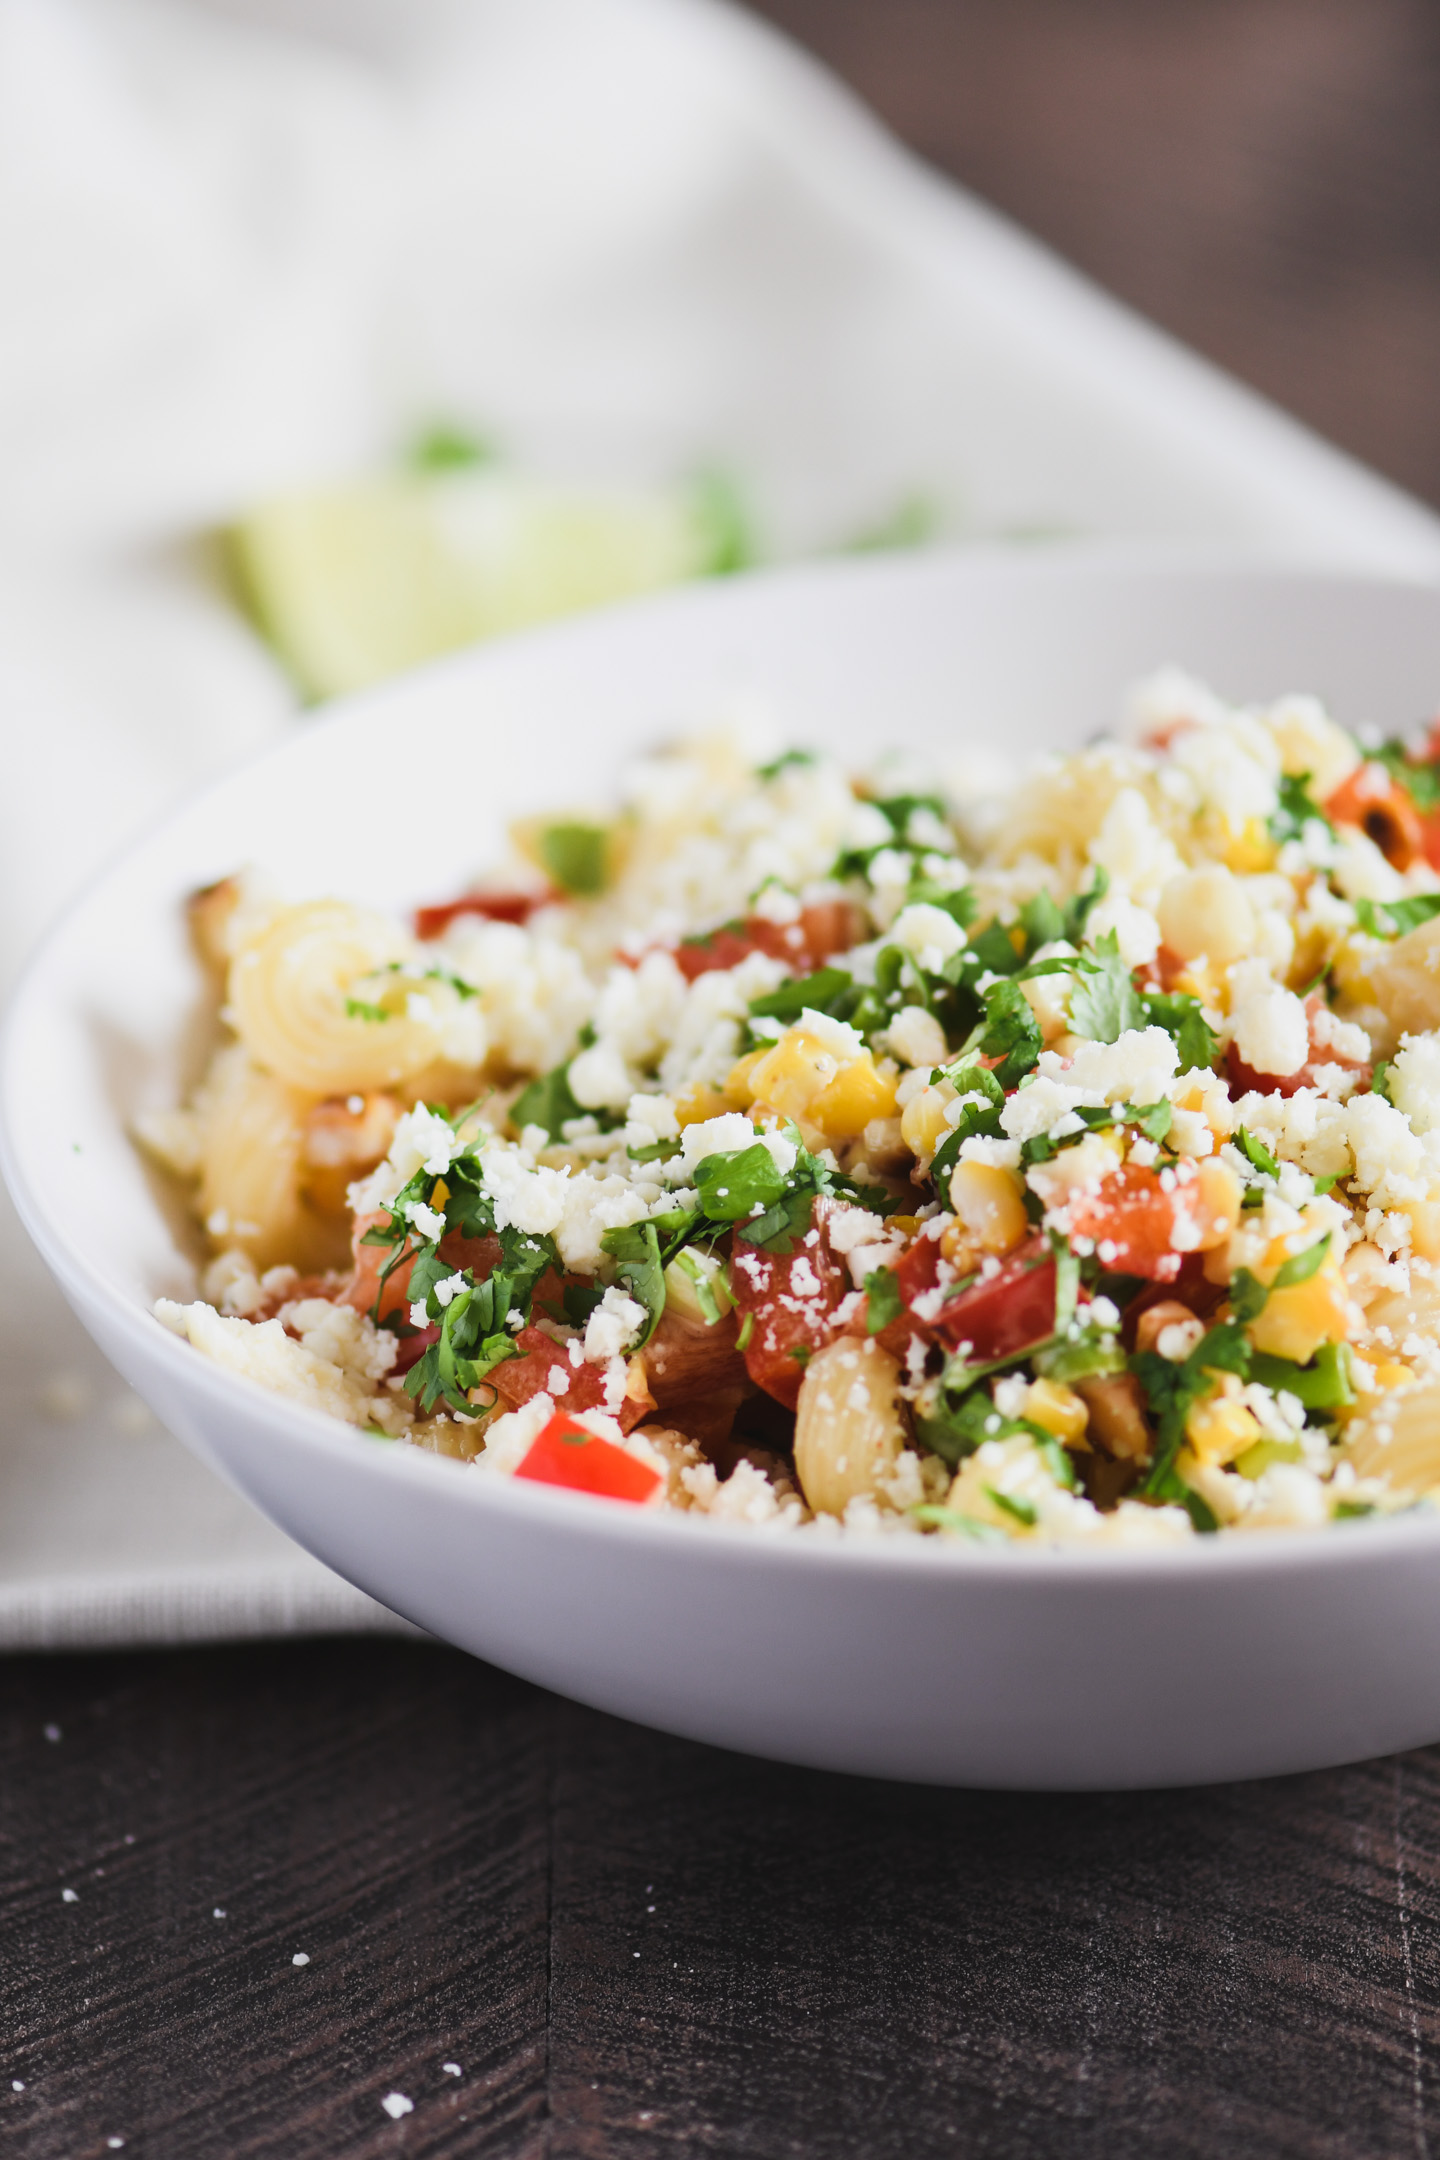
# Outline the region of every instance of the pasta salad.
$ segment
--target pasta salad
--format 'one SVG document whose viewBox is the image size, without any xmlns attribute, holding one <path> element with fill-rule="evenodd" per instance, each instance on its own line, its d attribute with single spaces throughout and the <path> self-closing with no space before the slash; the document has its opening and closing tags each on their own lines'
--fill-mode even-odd
<svg viewBox="0 0 1440 2160">
<path fill-rule="evenodd" d="M 732 732 L 645 757 L 628 773 L 613 812 L 561 812 L 514 827 L 511 856 L 466 892 L 402 920 L 334 898 L 287 901 L 247 872 L 194 896 L 190 923 L 213 980 L 224 1037 L 190 1102 L 140 1122 L 141 1144 L 189 1187 L 208 1251 L 197 1302 L 160 1301 L 157 1316 L 212 1360 L 385 1441 L 429 1449 L 498 1475 L 780 1530 L 1076 1545 L 1181 1543 L 1198 1535 L 1330 1525 L 1427 1505 L 1440 1484 L 1440 740 L 1361 744 L 1306 696 L 1244 709 L 1171 672 L 1142 687 L 1119 737 L 1045 763 L 1004 794 L 891 758 L 860 777 L 808 749 L 762 759 Z"/>
</svg>

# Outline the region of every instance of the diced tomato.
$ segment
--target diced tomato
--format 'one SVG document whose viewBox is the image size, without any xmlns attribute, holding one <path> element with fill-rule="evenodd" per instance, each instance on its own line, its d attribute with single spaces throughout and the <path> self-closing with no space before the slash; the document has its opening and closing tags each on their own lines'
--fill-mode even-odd
<svg viewBox="0 0 1440 2160">
<path fill-rule="evenodd" d="M 864 935 L 864 924 L 850 902 L 836 900 L 806 906 L 795 921 L 781 924 L 753 914 L 738 924 L 726 925 L 707 935 L 683 940 L 672 954 L 687 981 L 709 972 L 732 969 L 753 952 L 762 951 L 800 975 L 818 970 L 836 953 L 847 951 Z"/>
<path fill-rule="evenodd" d="M 937 1336 L 952 1348 L 968 1342 L 974 1363 L 1011 1357 L 1047 1339 L 1054 1331 L 1056 1271 L 1054 1258 L 1045 1240 L 1037 1234 L 1002 1260 L 996 1274 L 982 1278 L 942 1304 L 932 1325 Z"/>
<path fill-rule="evenodd" d="M 1333 822 L 1359 826 L 1398 871 L 1406 871 L 1425 850 L 1425 831 L 1411 795 L 1382 764 L 1367 762 L 1358 767 L 1326 800 L 1324 809 Z"/>
<path fill-rule="evenodd" d="M 341 1300 L 368 1314 L 374 1310 L 378 1292 L 380 1302 L 377 1318 L 382 1320 L 408 1306 L 410 1279 L 416 1252 L 410 1247 L 380 1287 L 380 1279 L 394 1248 L 363 1243 L 366 1233 L 375 1225 L 387 1225 L 393 1217 L 387 1207 L 355 1217 L 352 1234 L 353 1273 L 338 1295 Z M 500 1242 L 492 1235 L 472 1240 L 453 1230 L 441 1240 L 440 1256 L 456 1270 L 469 1269 L 480 1282 L 488 1278 L 501 1254 Z"/>
<path fill-rule="evenodd" d="M 393 1375 L 402 1375 L 410 1371 L 432 1345 L 440 1339 L 441 1329 L 437 1324 L 399 1336 L 397 1357 L 391 1371 Z"/>
<path fill-rule="evenodd" d="M 564 1412 L 557 1412 L 537 1437 L 514 1473 L 516 1478 L 643 1505 L 654 1496 L 662 1481 L 658 1472 L 623 1449 L 588 1432 Z"/>
<path fill-rule="evenodd" d="M 541 1392 L 562 1401 L 569 1412 L 598 1409 L 613 1415 L 623 1431 L 628 1431 L 656 1407 L 645 1383 L 644 1360 L 637 1358 L 627 1361 L 627 1392 L 613 1409 L 606 1398 L 605 1367 L 589 1362 L 571 1363 L 565 1348 L 537 1327 L 526 1327 L 515 1338 L 518 1355 L 499 1364 L 488 1379 L 508 1409 L 517 1409 Z"/>
<path fill-rule="evenodd" d="M 1200 1186 L 1195 1181 L 1179 1182 L 1174 1171 L 1164 1172 L 1129 1161 L 1103 1179 L 1095 1189 L 1078 1193 L 1069 1204 L 1071 1235 L 1092 1239 L 1103 1267 L 1171 1286 L 1178 1279 L 1184 1254 L 1175 1248 L 1175 1231 L 1198 1228 L 1193 1219 Z"/>
<path fill-rule="evenodd" d="M 522 925 L 540 908 L 551 903 L 556 897 L 552 890 L 517 893 L 481 893 L 466 895 L 450 902 L 418 907 L 414 915 L 415 936 L 422 941 L 430 941 L 439 937 L 458 917 L 473 915 L 484 919 Z"/>
<path fill-rule="evenodd" d="M 834 1315 L 850 1289 L 849 1277 L 826 1243 L 818 1221 L 788 1255 L 769 1252 L 737 1237 L 733 1240 L 730 1273 L 732 1291 L 741 1316 L 740 1339 L 744 1341 L 744 1359 L 750 1378 L 769 1395 L 792 1410 L 796 1405 L 807 1359 L 843 1331 Z"/>
<path fill-rule="evenodd" d="M 1226 1053 L 1227 1072 L 1232 1095 L 1237 1097 L 1250 1092 L 1291 1097 L 1301 1089 L 1316 1086 L 1315 1067 L 1335 1064 L 1359 1076 L 1357 1092 L 1368 1091 L 1373 1073 L 1371 1062 L 1341 1055 L 1331 1046 L 1321 1041 L 1317 1033 L 1317 1015 L 1327 1007 L 1318 991 L 1306 1000 L 1306 1008 L 1310 1026 L 1310 1054 L 1304 1064 L 1288 1075 L 1262 1073 L 1245 1063 L 1233 1042 Z"/>
</svg>

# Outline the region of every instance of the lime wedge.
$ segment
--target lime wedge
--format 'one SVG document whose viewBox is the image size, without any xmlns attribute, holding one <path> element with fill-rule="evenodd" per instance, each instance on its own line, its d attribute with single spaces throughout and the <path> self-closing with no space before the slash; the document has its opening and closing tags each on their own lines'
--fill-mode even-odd
<svg viewBox="0 0 1440 2160">
<path fill-rule="evenodd" d="M 716 480 L 672 492 L 568 489 L 438 458 L 431 469 L 271 500 L 258 508 L 227 535 L 230 559 L 243 600 L 260 629 L 308 694 L 319 699 L 363 687 L 420 662 L 480 639 L 706 574 L 738 568 L 747 555 L 733 495 Z"/>
</svg>

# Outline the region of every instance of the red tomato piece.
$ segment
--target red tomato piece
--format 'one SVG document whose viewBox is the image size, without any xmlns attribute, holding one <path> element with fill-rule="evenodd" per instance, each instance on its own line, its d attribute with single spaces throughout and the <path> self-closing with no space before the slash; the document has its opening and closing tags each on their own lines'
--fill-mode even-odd
<svg viewBox="0 0 1440 2160">
<path fill-rule="evenodd" d="M 1188 1218 L 1191 1186 L 1178 1184 L 1172 1171 L 1168 1188 L 1155 1169 L 1130 1162 L 1105 1177 L 1093 1191 L 1082 1191 L 1071 1200 L 1069 1209 L 1071 1234 L 1093 1240 L 1102 1265 L 1119 1273 L 1142 1277 L 1158 1283 L 1173 1284 L 1179 1276 L 1183 1255 L 1172 1245 L 1176 1224 Z"/>
<path fill-rule="evenodd" d="M 935 1334 L 952 1348 L 968 1342 L 972 1362 L 983 1363 L 1011 1357 L 1048 1339 L 1054 1333 L 1056 1265 L 1046 1240 L 1038 1235 L 1027 1240 L 1001 1262 L 997 1271 L 944 1302 L 932 1324 Z"/>
<path fill-rule="evenodd" d="M 491 893 L 466 895 L 450 902 L 419 907 L 414 911 L 415 936 L 422 941 L 436 940 L 459 916 L 472 915 L 494 921 L 522 924 L 541 907 L 549 904 L 557 897 L 551 890 L 536 893 Z"/>
<path fill-rule="evenodd" d="M 427 1349 L 440 1339 L 441 1329 L 437 1324 L 399 1337 L 397 1357 L 391 1370 L 394 1375 L 404 1375 L 417 1364 Z"/>
<path fill-rule="evenodd" d="M 732 1292 L 741 1316 L 740 1337 L 744 1342 L 744 1361 L 752 1382 L 788 1408 L 795 1408 L 807 1358 L 843 1332 L 834 1315 L 851 1288 L 847 1273 L 828 1247 L 818 1224 L 802 1237 L 789 1255 L 769 1252 L 737 1237 L 733 1240 L 730 1270 Z"/>
<path fill-rule="evenodd" d="M 740 923 L 726 925 L 705 936 L 683 940 L 672 956 L 690 982 L 705 973 L 732 969 L 753 952 L 763 951 L 800 975 L 818 970 L 835 954 L 849 950 L 863 935 L 864 925 L 856 909 L 847 901 L 826 901 L 803 908 L 796 921 L 781 924 L 753 915 Z"/>
<path fill-rule="evenodd" d="M 1315 1068 L 1329 1063 L 1359 1074 L 1359 1092 L 1367 1091 L 1373 1075 L 1373 1065 L 1368 1061 L 1342 1055 L 1319 1038 L 1317 1016 L 1325 1007 L 1323 998 L 1317 991 L 1306 1000 L 1306 1008 L 1310 1026 L 1310 1053 L 1305 1063 L 1288 1076 L 1262 1073 L 1243 1062 L 1233 1041 L 1226 1054 L 1227 1073 L 1232 1093 L 1236 1098 L 1250 1092 L 1290 1097 L 1303 1088 L 1315 1086 Z"/>
<path fill-rule="evenodd" d="M 557 1412 L 537 1437 L 513 1475 L 517 1478 L 643 1505 L 654 1496 L 662 1481 L 657 1471 L 610 1442 L 590 1433 L 563 1412 Z"/>
<path fill-rule="evenodd" d="M 1333 822 L 1360 826 L 1396 870 L 1406 871 L 1425 850 L 1425 831 L 1411 795 L 1382 764 L 1367 762 L 1358 767 L 1326 801 L 1324 809 Z"/>
<path fill-rule="evenodd" d="M 656 1406 L 646 1387 L 643 1360 L 633 1359 L 627 1362 L 627 1390 L 618 1407 L 612 1409 L 606 1398 L 605 1367 L 589 1362 L 571 1363 L 564 1348 L 537 1327 L 526 1327 L 515 1337 L 518 1355 L 499 1364 L 489 1376 L 489 1382 L 508 1409 L 515 1410 L 542 1392 L 562 1401 L 569 1412 L 600 1409 L 615 1417 L 623 1432 L 629 1430 Z"/>
</svg>

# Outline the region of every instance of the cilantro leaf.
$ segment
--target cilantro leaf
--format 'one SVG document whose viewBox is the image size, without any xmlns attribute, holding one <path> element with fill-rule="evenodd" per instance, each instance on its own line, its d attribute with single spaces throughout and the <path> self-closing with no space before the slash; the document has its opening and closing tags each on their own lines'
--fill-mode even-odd
<svg viewBox="0 0 1440 2160">
<path fill-rule="evenodd" d="M 1140 1489 L 1143 1496 L 1162 1499 L 1173 1496 L 1164 1489 L 1185 1438 L 1185 1420 L 1192 1405 L 1210 1390 L 1213 1371 L 1232 1371 L 1243 1379 L 1248 1375 L 1253 1352 L 1241 1324 L 1234 1320 L 1213 1326 L 1185 1360 L 1176 1364 L 1152 1350 L 1133 1354 L 1128 1369 L 1139 1379 L 1158 1433 L 1151 1468 Z"/>
<path fill-rule="evenodd" d="M 986 1056 L 1002 1060 L 994 1069 L 994 1078 L 1003 1091 L 1014 1087 L 1022 1076 L 1037 1065 L 1044 1037 L 1020 985 L 1011 978 L 1004 978 L 984 991 L 984 1014 L 965 1046 L 966 1051 L 978 1050 Z"/>
<path fill-rule="evenodd" d="M 853 987 L 851 975 L 842 968 L 827 966 L 811 974 L 785 982 L 774 991 L 753 999 L 748 1007 L 751 1016 L 778 1020 L 787 1025 L 795 1023 L 806 1008 L 827 1014 L 840 998 Z"/>
<path fill-rule="evenodd" d="M 757 777 L 763 781 L 771 781 L 788 769 L 813 766 L 817 762 L 816 753 L 811 750 L 792 747 L 779 754 L 776 758 L 756 768 Z"/>
<path fill-rule="evenodd" d="M 1071 900 L 1065 912 L 1063 934 L 1068 941 L 1079 948 L 1091 913 L 1108 891 L 1110 882 L 1108 872 L 1098 865 L 1093 871 L 1091 882 L 1085 891 Z"/>
<path fill-rule="evenodd" d="M 962 1511 L 937 1503 L 922 1503 L 914 1506 L 908 1511 L 912 1519 L 923 1529 L 945 1530 L 963 1535 L 977 1543 L 999 1545 L 1009 1543 L 1005 1532 L 993 1525 L 967 1515 Z"/>
<path fill-rule="evenodd" d="M 1328 1232 L 1308 1247 L 1287 1259 L 1278 1270 L 1270 1287 L 1275 1291 L 1302 1284 L 1313 1278 L 1324 1262 L 1332 1243 L 1332 1233 Z"/>
<path fill-rule="evenodd" d="M 959 1117 L 937 1149 L 930 1168 L 931 1179 L 938 1184 L 956 1164 L 963 1141 L 972 1137 L 1001 1137 L 1000 1113 L 1005 1099 L 1004 1090 L 994 1072 L 980 1063 L 978 1056 L 970 1056 L 940 1071 L 955 1086 L 962 1105 Z M 964 1101 L 967 1096 L 980 1097 L 979 1101 Z"/>
<path fill-rule="evenodd" d="M 616 1272 L 630 1294 L 647 1312 L 647 1322 L 635 1346 L 642 1347 L 650 1338 L 664 1313 L 666 1298 L 664 1267 L 656 1224 L 652 1219 L 605 1233 L 602 1244 L 616 1258 Z"/>
<path fill-rule="evenodd" d="M 1394 940 L 1440 914 L 1440 892 L 1402 898 L 1388 902 L 1375 902 L 1361 897 L 1354 903 L 1359 926 L 1366 934 L 1379 939 Z"/>
<path fill-rule="evenodd" d="M 543 1128 L 552 1142 L 560 1141 L 565 1124 L 588 1114 L 574 1097 L 569 1085 L 568 1076 L 570 1060 L 530 1083 L 511 1106 L 509 1120 L 517 1132 L 523 1133 L 527 1126 L 536 1125 Z"/>
<path fill-rule="evenodd" d="M 1276 808 L 1267 821 L 1268 836 L 1278 844 L 1302 838 L 1307 825 L 1317 823 L 1333 838 L 1334 828 L 1327 816 L 1309 793 L 1311 774 L 1282 775 L 1278 787 Z"/>
<path fill-rule="evenodd" d="M 1407 792 L 1421 811 L 1432 812 L 1440 808 L 1440 765 L 1427 761 L 1412 761 L 1403 743 L 1398 738 L 1392 738 L 1370 754 L 1370 761 L 1381 764 Z"/>
<path fill-rule="evenodd" d="M 1176 1042 L 1180 1072 L 1213 1068 L 1219 1047 L 1219 1039 L 1204 1018 L 1201 1000 L 1187 993 L 1146 992 L 1142 1000 L 1145 1020 L 1166 1030 Z"/>
<path fill-rule="evenodd" d="M 1020 920 L 1027 937 L 1027 958 L 1043 945 L 1063 940 L 1066 935 L 1066 917 L 1049 893 L 1042 890 L 1023 906 L 1020 912 Z"/>
<path fill-rule="evenodd" d="M 1008 929 L 997 921 L 992 921 L 971 940 L 968 950 L 975 962 L 986 971 L 997 975 L 1013 976 L 1023 964 L 1021 954 L 1017 951 Z"/>
<path fill-rule="evenodd" d="M 1084 958 L 1070 998 L 1070 1024 L 1074 1033 L 1100 1043 L 1112 1043 L 1127 1031 L 1142 1027 L 1146 1011 L 1134 984 L 1132 971 L 1119 951 L 1118 932 L 1111 930 L 1103 935 Z"/>
<path fill-rule="evenodd" d="M 892 1270 L 882 1267 L 867 1274 L 864 1286 L 867 1298 L 867 1333 L 875 1336 L 900 1316 L 904 1309 L 904 1302 L 898 1279 Z"/>
<path fill-rule="evenodd" d="M 705 1158 L 697 1165 L 693 1179 L 703 1213 L 712 1221 L 735 1223 L 773 1206 L 786 1191 L 786 1179 L 763 1141 L 758 1140 L 746 1149 L 720 1153 Z"/>
<path fill-rule="evenodd" d="M 1006 1494 L 992 1484 L 987 1483 L 982 1487 L 985 1495 L 995 1507 L 1025 1527 L 1034 1527 L 1038 1519 L 1038 1513 L 1033 1503 L 1020 1497 Z"/>
<path fill-rule="evenodd" d="M 1234 1134 L 1234 1144 L 1254 1169 L 1263 1174 L 1273 1177 L 1278 1176 L 1278 1162 L 1268 1148 L 1244 1127 L 1240 1126 Z"/>
<path fill-rule="evenodd" d="M 373 1023 L 386 1023 L 393 1017 L 389 1010 L 378 1004 L 347 996 L 345 1003 L 345 1017 L 359 1019 Z"/>
</svg>

